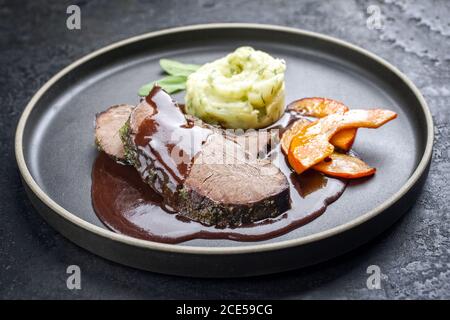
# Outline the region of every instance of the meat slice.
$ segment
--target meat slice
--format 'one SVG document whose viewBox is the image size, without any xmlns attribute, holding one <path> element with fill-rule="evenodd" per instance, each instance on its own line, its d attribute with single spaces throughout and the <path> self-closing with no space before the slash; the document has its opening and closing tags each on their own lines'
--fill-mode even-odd
<svg viewBox="0 0 450 320">
<path fill-rule="evenodd" d="M 195 159 L 182 189 L 185 200 L 181 204 L 180 210 L 185 216 L 208 225 L 215 225 L 220 227 L 237 226 L 271 217 L 275 217 L 290 208 L 289 187 L 286 177 L 268 160 L 249 158 L 249 156 L 238 143 L 215 133 L 209 136 L 200 153 Z"/>
<path fill-rule="evenodd" d="M 290 207 L 289 183 L 283 173 L 270 161 L 251 156 L 237 139 L 231 138 L 221 130 L 197 125 L 185 117 L 170 96 L 159 87 L 155 87 L 152 91 L 132 112 L 129 120 L 122 133 L 126 153 L 144 180 L 156 191 L 163 195 L 167 205 L 187 217 L 205 224 L 221 227 L 233 227 L 259 220 L 280 215 Z M 254 140 L 254 136 L 246 141 Z"/>
<path fill-rule="evenodd" d="M 113 158 L 118 161 L 124 161 L 125 155 L 123 144 L 120 137 L 119 131 L 129 118 L 134 106 L 126 104 L 122 104 L 113 106 L 102 112 L 96 115 L 95 128 L 95 141 L 98 148 Z"/>
<path fill-rule="evenodd" d="M 127 139 L 128 132 L 126 130 L 130 127 L 135 128 L 148 116 L 152 115 L 153 109 L 143 105 L 134 113 L 129 123 L 130 116 L 135 107 L 127 104 L 122 104 L 109 107 L 108 109 L 96 115 L 95 128 L 95 142 L 98 148 L 117 161 L 124 163 L 131 161 L 133 159 L 127 158 L 122 139 Z M 215 131 L 220 134 L 226 134 L 228 138 L 233 140 L 240 144 L 252 157 L 264 158 L 271 150 L 272 146 L 279 143 L 278 133 L 267 130 L 249 131 L 236 134 L 232 133 L 226 133 L 221 129 L 215 126 L 207 124 L 192 116 L 186 114 L 185 117 L 187 122 L 195 122 L 195 125 L 200 126 Z"/>
</svg>

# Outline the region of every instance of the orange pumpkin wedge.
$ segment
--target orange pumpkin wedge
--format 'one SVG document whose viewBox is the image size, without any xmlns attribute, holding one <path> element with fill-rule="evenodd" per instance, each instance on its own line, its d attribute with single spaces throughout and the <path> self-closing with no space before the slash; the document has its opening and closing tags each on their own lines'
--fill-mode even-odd
<svg viewBox="0 0 450 320">
<path fill-rule="evenodd" d="M 397 117 L 397 113 L 387 110 L 377 109 L 371 110 L 352 110 L 348 111 L 343 114 L 332 114 L 313 122 L 301 130 L 291 141 L 288 153 L 288 160 L 292 168 L 299 174 L 319 163 L 331 155 L 334 151 L 334 146 L 329 142 L 332 136 L 337 132 L 344 129 L 365 127 L 363 128 L 377 128 L 389 121 Z"/>
<path fill-rule="evenodd" d="M 341 114 L 349 110 L 349 108 L 341 102 L 331 99 L 315 97 L 310 98 L 304 98 L 294 101 L 287 106 L 288 111 L 294 111 L 300 113 L 305 116 L 309 116 L 318 118 L 322 118 L 328 115 L 335 113 L 339 113 Z"/>
<path fill-rule="evenodd" d="M 375 173 L 376 169 L 369 166 L 363 161 L 353 156 L 339 153 L 333 152 L 329 157 L 311 168 L 330 176 L 350 179 L 354 179 L 372 175 Z M 290 144 L 293 138 L 304 128 L 310 124 L 311 122 L 305 119 L 299 119 L 291 125 L 289 129 L 283 133 L 281 140 L 281 149 L 284 154 L 288 154 Z"/>
<path fill-rule="evenodd" d="M 281 147 L 282 152 L 286 155 L 288 155 L 289 148 L 292 140 L 297 135 L 305 128 L 312 122 L 304 118 L 300 119 L 295 121 L 283 134 L 280 141 Z"/>
<path fill-rule="evenodd" d="M 315 170 L 323 173 L 330 176 L 343 178 L 350 179 L 355 179 L 370 176 L 376 173 L 376 169 L 369 166 L 363 161 L 356 157 L 350 155 L 339 153 L 334 152 L 328 157 L 311 168 Z"/>
<path fill-rule="evenodd" d="M 288 110 L 297 112 L 303 115 L 319 118 L 322 118 L 331 114 L 336 113 L 342 114 L 350 109 L 347 106 L 340 102 L 332 99 L 314 97 L 312 98 L 305 98 L 294 101 L 287 106 Z M 356 136 L 357 129 L 349 128 L 338 132 L 331 138 L 330 143 L 344 151 L 348 151 L 352 146 Z"/>
<path fill-rule="evenodd" d="M 349 151 L 353 145 L 354 142 L 356 137 L 357 129 L 353 128 L 349 129 L 346 129 L 339 131 L 330 139 L 330 143 L 344 151 Z"/>
</svg>

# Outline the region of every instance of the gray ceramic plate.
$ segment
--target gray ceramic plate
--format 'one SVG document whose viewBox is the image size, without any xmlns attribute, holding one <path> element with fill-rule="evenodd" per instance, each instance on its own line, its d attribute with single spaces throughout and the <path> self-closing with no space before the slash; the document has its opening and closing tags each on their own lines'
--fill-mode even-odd
<svg viewBox="0 0 450 320">
<path fill-rule="evenodd" d="M 16 137 L 16 157 L 27 191 L 34 205 L 47 221 L 65 236 L 82 247 L 104 257 L 130 266 L 163 273 L 207 277 L 246 276 L 284 271 L 319 262 L 350 250 L 372 238 L 388 227 L 411 206 L 426 176 L 431 156 L 433 136 L 433 123 L 428 107 L 418 90 L 402 73 L 380 58 L 360 48 L 333 38 L 295 29 L 273 26 L 246 24 L 215 24 L 184 27 L 150 33 L 119 42 L 97 51 L 75 62 L 56 75 L 37 92 L 26 108 L 19 122 Z M 323 96 L 343 101 L 351 107 L 386 107 L 398 113 L 399 118 L 376 131 L 376 138 L 366 130 L 359 130 L 354 148 L 369 163 L 378 168 L 377 176 L 367 181 L 350 185 L 341 198 L 330 206 L 324 214 L 312 222 L 280 237 L 260 242 L 246 243 L 223 240 L 195 240 L 176 245 L 161 244 L 132 238 L 109 231 L 98 219 L 90 205 L 91 168 L 97 152 L 93 144 L 93 125 L 94 115 L 108 106 L 119 103 L 134 103 L 138 101 L 137 90 L 142 84 L 161 76 L 158 60 L 164 57 L 200 64 L 220 57 L 242 45 L 249 45 L 285 59 L 288 66 L 286 76 L 286 101 L 308 96 Z"/>
</svg>

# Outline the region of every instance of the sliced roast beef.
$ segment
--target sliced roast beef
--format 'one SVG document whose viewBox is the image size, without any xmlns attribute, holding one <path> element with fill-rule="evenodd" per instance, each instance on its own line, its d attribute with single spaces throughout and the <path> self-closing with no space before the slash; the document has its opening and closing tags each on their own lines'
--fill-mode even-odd
<svg viewBox="0 0 450 320">
<path fill-rule="evenodd" d="M 124 104 L 116 105 L 109 108 L 107 110 L 96 115 L 95 128 L 95 141 L 98 148 L 110 156 L 119 161 L 123 161 L 125 156 L 123 144 L 120 137 L 119 131 L 129 118 L 134 106 Z"/>
<path fill-rule="evenodd" d="M 242 141 L 248 142 L 254 139 L 255 133 L 248 140 L 231 135 L 226 135 L 223 131 L 207 126 L 196 125 L 191 119 L 185 117 L 171 97 L 159 87 L 155 88 L 133 111 L 122 135 L 128 160 L 133 163 L 143 179 L 156 191 L 163 195 L 168 205 L 188 218 L 207 224 L 222 227 L 233 227 L 278 215 L 290 208 L 289 185 L 283 173 L 269 161 L 251 156 L 242 145 Z"/>
<path fill-rule="evenodd" d="M 290 205 L 289 186 L 286 177 L 268 160 L 255 159 L 250 157 L 241 146 L 234 141 L 214 132 L 208 138 L 201 151 L 195 158 L 181 190 L 182 200 L 180 210 L 184 215 L 192 219 L 210 225 L 215 225 L 221 227 L 231 226 L 232 227 L 276 216 L 289 209 Z"/>
<path fill-rule="evenodd" d="M 274 136 L 271 132 L 259 131 L 241 133 L 229 132 L 201 122 L 190 116 L 186 116 L 168 94 L 156 86 L 149 95 L 136 107 L 125 105 L 114 106 L 96 116 L 96 141 L 100 148 L 116 160 L 134 165 L 144 181 L 164 197 L 167 207 L 190 219 L 209 225 L 221 227 L 233 227 L 271 217 L 275 217 L 290 208 L 289 186 L 286 178 L 277 167 L 267 160 L 257 157 L 267 153 L 268 147 Z"/>
<path fill-rule="evenodd" d="M 127 123 L 135 106 L 124 104 L 111 106 L 106 110 L 96 115 L 95 128 L 95 142 L 98 148 L 117 161 L 124 163 L 131 163 L 134 156 L 130 155 L 128 158 L 123 145 L 122 137 L 127 138 L 127 131 L 129 124 L 133 127 L 140 123 L 148 116 L 152 114 L 153 108 L 145 107 L 134 113 L 130 123 Z M 205 123 L 191 115 L 185 114 L 186 121 L 213 131 L 219 134 L 225 135 L 239 144 L 253 157 L 265 158 L 271 150 L 271 147 L 279 143 L 279 138 L 276 132 L 260 130 L 255 131 L 235 132 L 225 132 L 221 129 L 215 126 Z M 125 130 L 124 134 L 120 134 L 120 130 Z"/>
</svg>

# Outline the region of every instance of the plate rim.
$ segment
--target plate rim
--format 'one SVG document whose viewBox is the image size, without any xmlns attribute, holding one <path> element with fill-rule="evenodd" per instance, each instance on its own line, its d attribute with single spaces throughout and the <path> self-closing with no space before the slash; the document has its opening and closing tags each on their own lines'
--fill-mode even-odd
<svg viewBox="0 0 450 320">
<path fill-rule="evenodd" d="M 252 253 L 279 250 L 299 246 L 329 238 L 354 228 L 370 220 L 380 214 L 401 199 L 418 181 L 426 171 L 428 165 L 431 160 L 434 137 L 434 125 L 430 109 L 421 93 L 411 80 L 397 68 L 382 58 L 369 51 L 351 43 L 334 37 L 315 32 L 289 27 L 269 24 L 247 23 L 206 23 L 170 28 L 146 33 L 121 40 L 96 50 L 76 60 L 51 77 L 32 97 L 22 113 L 17 126 L 15 136 L 15 156 L 18 167 L 24 182 L 38 198 L 55 213 L 65 220 L 85 230 L 110 240 L 137 247 L 173 253 L 215 255 L 238 254 Z M 58 80 L 79 66 L 105 53 L 127 45 L 152 38 L 170 34 L 209 29 L 229 29 L 229 28 L 277 31 L 314 38 L 347 48 L 365 56 L 384 66 L 400 78 L 414 94 L 420 105 L 425 118 L 427 129 L 426 145 L 423 156 L 413 173 L 400 189 L 384 202 L 360 216 L 344 224 L 308 236 L 271 243 L 257 244 L 238 246 L 215 247 L 195 246 L 175 244 L 168 244 L 134 238 L 126 235 L 120 234 L 93 224 L 75 215 L 57 203 L 44 192 L 33 178 L 26 164 L 23 149 L 23 133 L 31 112 L 38 101 Z"/>
</svg>

